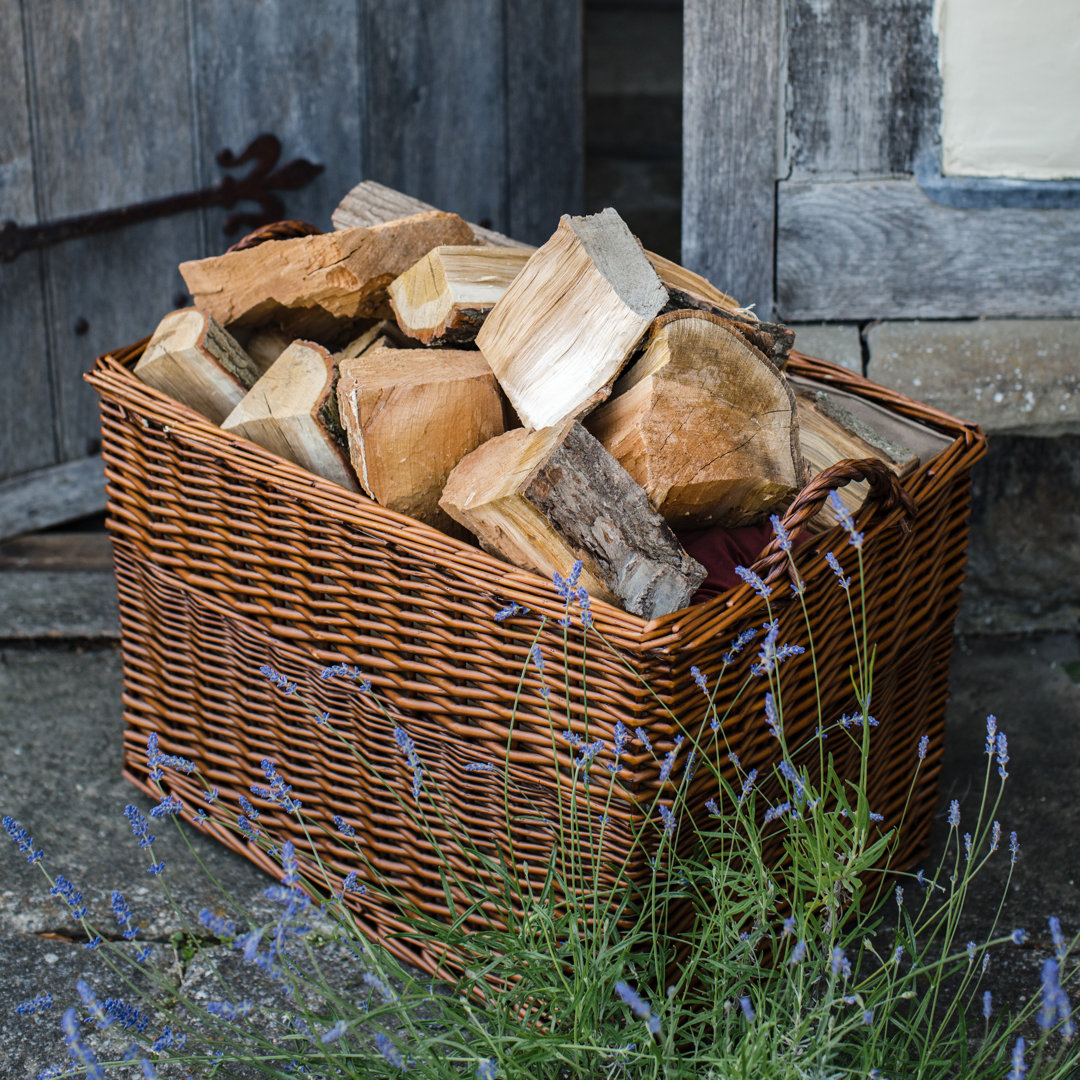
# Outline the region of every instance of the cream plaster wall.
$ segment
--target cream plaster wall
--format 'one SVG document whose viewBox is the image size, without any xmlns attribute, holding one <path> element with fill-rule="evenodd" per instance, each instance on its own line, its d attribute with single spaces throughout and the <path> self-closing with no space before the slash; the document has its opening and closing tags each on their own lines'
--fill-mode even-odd
<svg viewBox="0 0 1080 1080">
<path fill-rule="evenodd" d="M 1042 179 L 1080 177 L 1080 0 L 935 0 L 934 14 L 943 84 L 942 118 L 943 168 L 944 174 Z"/>
</svg>

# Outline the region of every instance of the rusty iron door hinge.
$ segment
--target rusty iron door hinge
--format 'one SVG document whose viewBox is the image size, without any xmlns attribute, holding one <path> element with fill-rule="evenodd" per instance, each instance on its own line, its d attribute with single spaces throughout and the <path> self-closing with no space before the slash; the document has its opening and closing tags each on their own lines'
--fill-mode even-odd
<svg viewBox="0 0 1080 1080">
<path fill-rule="evenodd" d="M 259 211 L 238 211 L 227 216 L 223 227 L 225 234 L 232 234 L 242 225 L 254 228 L 284 218 L 284 203 L 276 193 L 280 190 L 296 190 L 307 186 L 325 167 L 298 158 L 276 168 L 281 152 L 281 143 L 274 134 L 259 134 L 239 156 L 224 148 L 216 154 L 216 161 L 224 170 L 255 162 L 247 174 L 238 178 L 226 174 L 218 183 L 204 189 L 117 208 L 34 225 L 21 226 L 9 220 L 0 229 L 0 262 L 12 261 L 24 252 L 154 219 L 205 207 L 220 206 L 231 210 L 238 202 L 252 201 L 258 204 Z"/>
</svg>

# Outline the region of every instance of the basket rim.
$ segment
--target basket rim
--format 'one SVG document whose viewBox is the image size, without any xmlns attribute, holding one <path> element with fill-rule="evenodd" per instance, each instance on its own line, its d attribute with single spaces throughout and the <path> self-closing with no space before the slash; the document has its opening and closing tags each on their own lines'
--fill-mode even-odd
<svg viewBox="0 0 1080 1080">
<path fill-rule="evenodd" d="M 471 578 L 504 603 L 516 603 L 553 619 L 564 614 L 549 580 L 445 534 L 432 526 L 381 506 L 362 492 L 351 492 L 243 438 L 225 432 L 196 411 L 136 379 L 132 369 L 151 338 L 101 354 L 84 378 L 104 400 L 111 400 L 124 414 L 135 413 L 144 427 L 154 427 L 196 449 L 228 461 L 229 469 L 248 475 L 294 499 L 318 502 L 322 515 L 366 531 L 424 557 L 442 559 L 466 578 Z M 985 455 L 987 439 L 979 425 L 959 419 L 886 388 L 844 367 L 792 350 L 789 370 L 868 399 L 953 437 L 954 441 L 901 482 L 916 504 Z M 649 620 L 597 599 L 591 603 L 594 625 L 618 644 L 636 650 L 661 650 L 713 636 L 738 612 L 758 600 L 750 585 L 740 585 L 674 612 Z M 847 541 L 842 529 L 838 527 L 818 533 L 801 545 L 800 573 L 806 580 L 829 570 L 823 552 Z M 897 527 L 904 514 L 900 508 L 884 512 L 867 504 L 854 516 L 869 546 L 880 532 Z M 106 478 L 110 484 L 119 478 L 111 472 L 106 448 Z"/>
</svg>

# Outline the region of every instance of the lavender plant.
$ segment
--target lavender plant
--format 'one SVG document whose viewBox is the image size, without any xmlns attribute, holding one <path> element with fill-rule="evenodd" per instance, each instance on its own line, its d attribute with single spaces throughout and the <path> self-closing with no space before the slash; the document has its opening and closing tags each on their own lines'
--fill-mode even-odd
<svg viewBox="0 0 1080 1080">
<path fill-rule="evenodd" d="M 979 940 L 960 941 L 961 914 L 990 859 L 1018 861 L 1017 834 L 1005 839 L 998 815 L 1009 765 L 1008 738 L 989 716 L 982 798 L 972 821 L 962 821 L 958 802 L 948 807 L 948 840 L 935 867 L 900 874 L 888 870 L 902 820 L 888 830 L 866 795 L 875 650 L 867 639 L 862 537 L 838 500 L 833 500 L 859 570 L 848 575 L 833 552 L 827 558 L 847 601 L 855 641 L 854 712 L 834 719 L 820 714 L 811 744 L 791 745 L 784 714 L 785 661 L 815 645 L 789 538 L 773 519 L 804 615 L 805 641 L 780 643 L 773 588 L 747 569 L 739 572 L 764 601 L 768 618 L 732 640 L 713 682 L 695 668 L 691 676 L 708 701 L 703 722 L 682 728 L 670 751 L 658 754 L 646 730 L 616 723 L 613 745 L 575 733 L 545 695 L 554 749 L 561 732 L 573 751 L 544 886 L 527 889 L 510 859 L 475 842 L 429 774 L 410 732 L 395 720 L 388 760 L 372 761 L 341 735 L 365 776 L 387 776 L 386 792 L 437 852 L 445 832 L 462 838 L 455 858 L 444 861 L 449 919 L 435 919 L 380 879 L 352 822 L 335 816 L 332 832 L 355 852 L 356 868 L 341 880 L 323 865 L 314 845 L 304 852 L 270 834 L 249 797 L 227 807 L 206 781 L 202 807 L 187 809 L 197 826 L 211 818 L 276 859 L 280 880 L 266 890 L 277 918 L 261 924 L 223 892 L 217 910 L 205 909 L 184 938 L 211 975 L 212 997 L 171 1001 L 157 992 L 136 914 L 121 891 L 111 895 L 117 933 L 92 924 L 77 886 L 50 871 L 43 851 L 18 821 L 2 820 L 9 837 L 82 927 L 94 951 L 130 988 L 132 999 L 99 998 L 87 983 L 59 1020 L 70 1059 L 38 1076 L 345 1077 L 614 1078 L 879 1078 L 1067 1080 L 1080 1070 L 1070 992 L 1077 979 L 1076 944 L 1053 918 L 1049 927 L 1056 953 L 1043 967 L 1040 993 L 1009 1014 L 993 1000 L 992 957 L 1025 941 L 1025 930 L 991 924 Z M 636 839 L 651 860 L 651 881 L 637 889 L 621 874 L 606 882 L 586 852 L 600 845 L 606 825 L 576 795 L 606 765 L 608 806 L 630 748 L 654 756 L 663 781 L 677 776 L 674 798 L 653 803 Z M 397 906 L 415 941 L 467 961 L 455 984 L 432 983 L 365 936 L 354 910 L 368 899 Z M 124 812 L 152 873 L 169 880 L 151 829 L 168 823 L 188 839 L 181 800 L 166 788 L 170 773 L 199 778 L 197 763 L 163 753 L 151 734 L 146 759 L 161 799 L 148 815 L 129 805 Z M 744 769 L 726 740 L 725 717 L 744 693 L 759 696 L 761 723 L 776 743 L 772 770 Z M 250 794 L 293 818 L 308 840 L 326 827 L 307 813 L 274 761 Z M 554 582 L 564 602 L 563 627 L 580 620 L 588 641 L 613 649 L 593 623 L 577 568 Z M 355 961 L 361 993 L 340 991 L 322 972 L 327 946 L 341 950 Z M 839 777 L 829 746 L 852 739 L 861 763 L 857 782 Z M 709 771 L 716 789 L 698 817 L 687 796 L 695 769 Z M 734 691 L 725 675 L 741 651 L 756 649 L 752 674 Z M 355 680 L 357 692 L 379 700 L 357 669 L 337 664 L 322 677 Z M 514 782 L 503 761 L 480 760 L 465 768 L 499 775 L 508 793 Z M 262 672 L 284 695 L 304 697 L 289 676 L 266 666 Z M 47 991 L 17 1007 L 23 1018 L 47 1012 L 54 1000 Z M 931 747 L 925 734 L 910 748 L 916 779 Z M 252 978 L 273 989 L 275 1007 L 253 1003 Z M 524 662 L 545 677 L 539 630 Z M 668 917 L 688 907 L 695 914 L 688 930 L 670 930 Z M 334 721 L 311 705 L 312 721 L 334 733 Z M 409 791 L 389 782 L 387 770 L 404 770 Z"/>
</svg>

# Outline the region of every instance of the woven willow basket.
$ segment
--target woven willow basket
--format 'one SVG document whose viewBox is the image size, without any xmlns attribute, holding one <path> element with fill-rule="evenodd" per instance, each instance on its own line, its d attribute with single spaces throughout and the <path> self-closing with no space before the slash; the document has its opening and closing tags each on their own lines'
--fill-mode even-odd
<svg viewBox="0 0 1080 1080">
<path fill-rule="evenodd" d="M 221 429 L 132 376 L 144 342 L 100 358 L 87 379 L 99 392 L 123 643 L 126 776 L 148 794 L 145 738 L 156 730 L 163 751 L 194 759 L 230 805 L 264 779 L 260 762 L 271 757 L 307 813 L 331 832 L 313 831 L 321 860 L 336 882 L 353 869 L 369 881 L 374 873 L 424 912 L 447 911 L 440 860 L 384 784 L 410 803 L 412 774 L 394 745 L 392 724 L 350 680 L 320 678 L 323 669 L 338 662 L 358 666 L 414 742 L 429 784 L 437 785 L 456 810 L 472 844 L 509 853 L 524 884 L 540 874 L 550 854 L 555 820 L 570 804 L 574 752 L 561 734 L 567 727 L 612 746 L 615 721 L 644 726 L 660 759 L 679 732 L 664 707 L 697 732 L 706 704 L 689 671 L 696 664 L 712 683 L 730 639 L 766 618 L 765 603 L 746 585 L 649 623 L 598 601 L 593 606 L 594 626 L 630 660 L 657 697 L 619 660 L 574 625 L 564 659 L 561 602 L 549 582 L 319 478 Z M 931 742 L 905 818 L 895 864 L 910 864 L 927 845 L 940 771 L 948 668 L 967 541 L 971 466 L 986 450 L 980 429 L 897 395 L 832 364 L 795 355 L 789 369 L 867 398 L 947 434 L 950 445 L 900 484 L 872 464 L 844 463 L 815 479 L 786 512 L 790 530 L 813 517 L 830 487 L 867 474 L 873 488 L 856 521 L 865 532 L 868 638 L 877 645 L 868 798 L 887 826 L 900 822 L 922 734 Z M 854 708 L 848 671 L 855 658 L 846 599 L 824 557 L 832 549 L 850 572 L 856 564 L 845 534 L 835 529 L 817 535 L 796 551 L 814 631 L 825 718 Z M 664 786 L 658 760 L 633 743 L 611 803 L 602 842 L 580 856 L 610 882 L 624 866 L 631 885 L 649 879 L 648 847 L 631 843 L 658 793 L 669 801 L 683 775 L 685 752 Z M 724 729 L 744 768 L 772 769 L 776 745 L 762 720 L 762 689 L 740 699 Z M 441 958 L 407 935 L 408 919 L 370 893 L 355 902 L 359 922 L 401 958 L 436 971 Z M 792 746 L 818 724 L 814 680 L 808 652 L 784 663 L 784 723 Z M 781 642 L 806 642 L 803 614 L 790 595 L 782 553 L 767 549 L 756 569 L 774 581 Z M 386 780 L 379 780 L 293 696 L 284 696 L 258 672 L 265 663 L 286 674 Z M 612 779 L 600 755 L 590 784 L 576 787 L 577 806 L 602 813 Z M 267 832 L 306 846 L 298 822 L 256 798 Z M 277 864 L 233 831 L 208 824 L 209 833 L 271 872 Z M 707 769 L 699 768 L 688 788 L 686 812 L 697 815 L 717 786 Z M 747 676 L 755 650 L 746 649 L 726 672 L 720 705 Z M 829 742 L 840 776 L 858 776 L 858 759 L 848 739 Z M 463 868 L 462 836 L 435 824 L 444 857 Z M 369 868 L 332 831 L 335 814 L 353 824 Z M 544 676 L 523 663 L 543 615 Z M 184 776 L 167 781 L 189 808 L 200 806 L 199 788 Z M 473 762 L 507 763 L 509 797 L 501 773 L 466 770 Z M 530 610 L 500 622 L 493 616 L 512 602 Z M 541 680 L 546 679 L 556 730 L 553 738 Z"/>
</svg>

